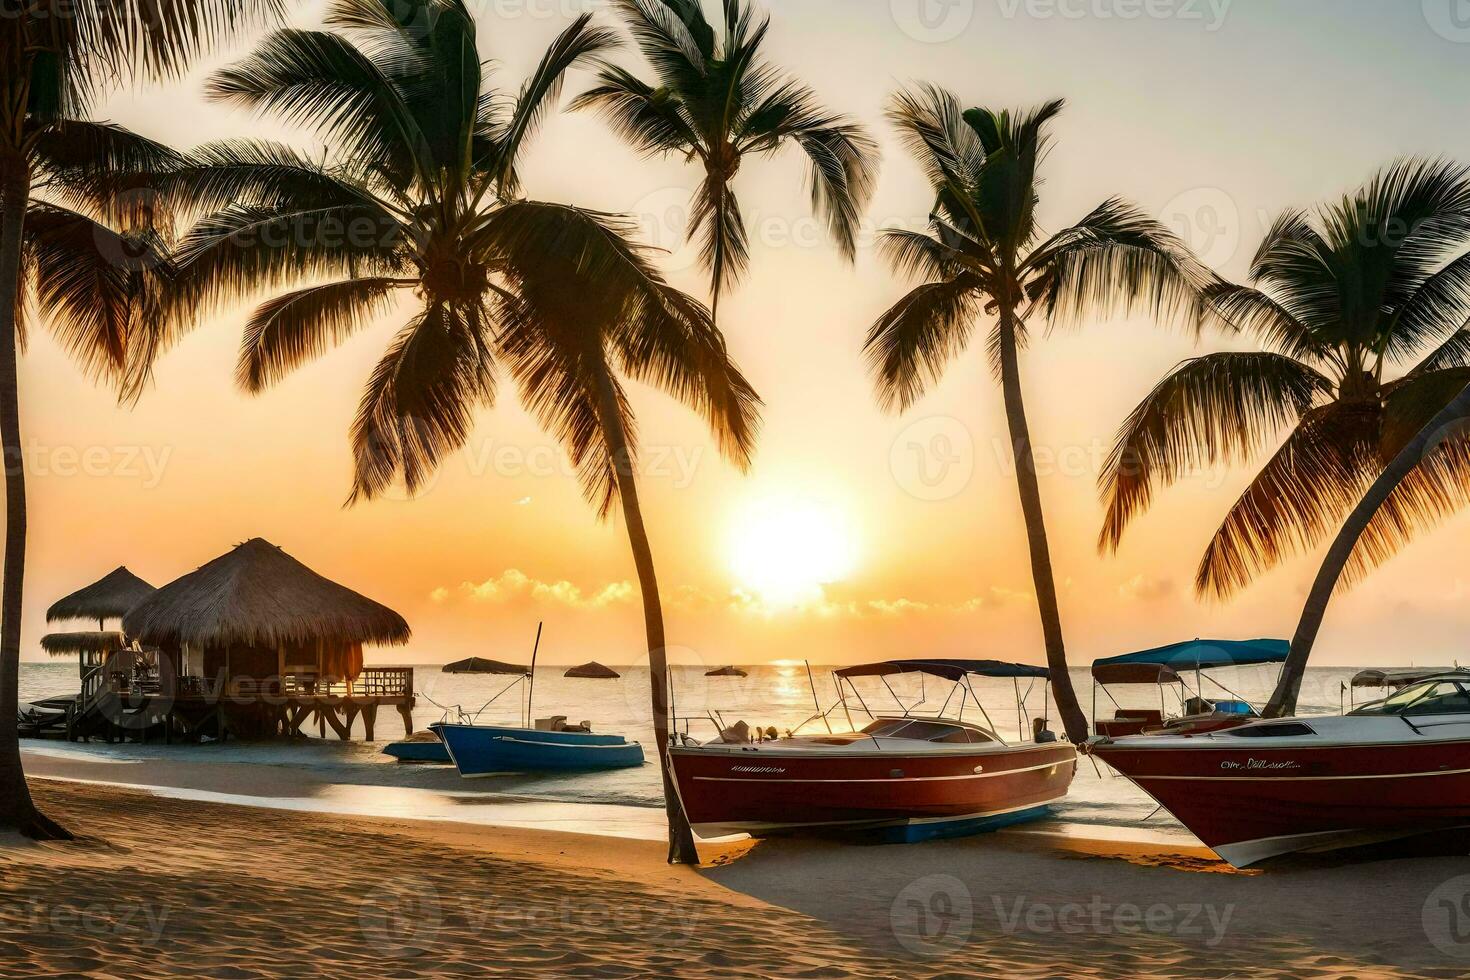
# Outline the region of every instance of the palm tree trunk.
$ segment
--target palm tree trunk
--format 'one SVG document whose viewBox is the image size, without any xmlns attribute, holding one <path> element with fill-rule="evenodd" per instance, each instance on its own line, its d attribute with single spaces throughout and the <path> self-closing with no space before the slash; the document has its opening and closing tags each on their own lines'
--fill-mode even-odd
<svg viewBox="0 0 1470 980">
<path fill-rule="evenodd" d="M 1041 620 L 1053 691 L 1068 739 L 1076 744 L 1088 737 L 1088 724 L 1077 700 L 1068 670 L 1056 591 L 1047 538 L 1042 503 L 1020 381 L 1017 344 L 1018 324 L 1012 312 L 1002 312 L 1000 326 L 1000 362 L 1003 396 L 1014 457 L 1019 494 L 1029 544 L 1033 578 Z"/>
<path fill-rule="evenodd" d="M 631 457 L 617 397 L 609 373 L 603 369 L 598 376 L 599 411 L 606 441 L 615 465 L 617 486 L 639 582 L 644 611 L 648 647 L 652 713 L 669 828 L 669 863 L 698 864 L 699 858 L 692 831 L 673 782 L 669 764 L 670 728 L 665 633 L 661 602 L 651 548 L 641 511 Z"/>
<path fill-rule="evenodd" d="M 19 753 L 18 720 L 18 672 L 27 523 L 23 460 L 19 422 L 16 317 L 20 283 L 25 214 L 29 201 L 29 169 L 22 157 L 12 152 L 0 158 L 0 447 L 3 451 L 6 513 L 3 578 L 0 588 L 0 829 L 15 830 L 36 838 L 70 837 L 67 833 L 37 811 L 29 793 Z"/>
<path fill-rule="evenodd" d="M 1470 386 L 1467 386 L 1411 440 L 1387 466 L 1348 517 L 1326 555 L 1305 604 L 1276 688 L 1264 712 L 1266 717 L 1281 717 L 1294 713 L 1306 666 L 1326 611 L 1343 570 L 1361 536 L 1374 515 L 1398 486 L 1421 462 L 1426 452 L 1445 435 L 1448 427 L 1470 415 Z M 1463 438 L 1463 432 L 1452 433 Z"/>
</svg>

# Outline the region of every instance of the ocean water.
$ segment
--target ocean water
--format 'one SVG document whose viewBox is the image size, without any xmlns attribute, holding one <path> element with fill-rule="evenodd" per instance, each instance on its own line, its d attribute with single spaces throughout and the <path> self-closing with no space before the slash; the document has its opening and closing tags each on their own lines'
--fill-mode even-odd
<svg viewBox="0 0 1470 980">
<path fill-rule="evenodd" d="M 305 785 L 332 810 L 412 814 L 427 796 L 453 800 L 454 809 L 506 802 L 585 804 L 588 821 L 603 821 L 617 806 L 650 808 L 662 805 L 657 767 L 571 775 L 520 775 L 461 781 L 451 768 L 401 765 L 380 753 L 383 745 L 403 736 L 400 718 L 392 711 L 379 713 L 375 742 L 326 739 L 192 746 L 25 743 L 27 748 L 97 763 L 127 763 L 161 760 L 187 765 L 196 774 L 202 766 L 214 777 L 205 784 L 246 796 L 294 795 Z M 705 677 L 702 667 L 674 667 L 674 708 L 693 738 L 711 738 L 717 720 L 788 729 L 806 723 L 802 731 L 848 730 L 867 721 L 863 706 L 874 714 L 897 713 L 900 707 L 937 710 L 954 687 L 941 679 L 912 676 L 857 681 L 860 700 L 852 695 L 823 720 L 812 716 L 837 704 L 836 686 L 826 668 L 813 665 L 811 684 L 804 665 L 749 665 L 747 677 Z M 615 681 L 565 678 L 562 667 L 542 666 L 535 675 L 533 716 L 566 715 L 569 721 L 590 721 L 594 731 L 624 734 L 643 743 L 650 759 L 654 756 L 647 667 L 616 668 L 624 675 Z M 520 724 L 526 686 L 502 675 L 445 675 L 437 665 L 415 667 L 416 729 L 464 711 L 484 723 Z M 1084 758 L 1068 798 L 1056 808 L 1059 820 L 1072 825 L 1144 829 L 1151 833 L 1184 834 L 1180 827 L 1126 780 Z M 972 682 L 985 714 L 967 699 L 962 717 L 986 721 L 1005 739 L 1030 738 L 1031 718 L 1047 714 L 1055 731 L 1062 730 L 1044 684 L 977 678 Z M 1357 668 L 1309 668 L 1300 699 L 1301 714 L 1335 713 L 1348 706 L 1346 684 Z M 77 692 L 79 686 L 74 662 L 21 664 L 21 701 Z M 1275 683 L 1275 667 L 1216 670 L 1212 675 L 1223 687 L 1256 704 L 1265 701 Z M 1111 717 L 1116 700 L 1126 707 L 1159 707 L 1160 689 L 1148 686 L 1113 687 L 1096 692 L 1098 717 Z M 1073 670 L 1073 681 L 1086 713 L 1092 714 L 1093 686 L 1086 668 Z M 1207 678 L 1202 682 L 1206 696 L 1227 696 Z M 1177 713 L 1177 698 L 1166 689 L 1165 709 Z M 579 809 L 558 818 L 575 826 Z M 959 700 L 953 697 L 947 714 L 958 713 Z M 260 779 L 260 772 L 280 774 L 280 780 Z M 230 769 L 241 764 L 268 769 Z"/>
</svg>

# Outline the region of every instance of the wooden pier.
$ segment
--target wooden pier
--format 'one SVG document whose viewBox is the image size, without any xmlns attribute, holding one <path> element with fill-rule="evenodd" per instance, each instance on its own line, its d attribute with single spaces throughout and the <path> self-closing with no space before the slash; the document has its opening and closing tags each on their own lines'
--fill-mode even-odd
<svg viewBox="0 0 1470 980">
<path fill-rule="evenodd" d="M 353 681 L 309 674 L 288 674 L 255 681 L 221 675 L 210 682 L 197 677 L 131 679 L 125 675 L 96 668 L 84 675 L 82 691 L 66 713 L 65 736 L 71 740 L 199 741 L 203 739 L 300 737 L 313 731 L 325 739 L 329 732 L 344 741 L 351 739 L 354 726 L 360 721 L 365 739 L 374 740 L 381 708 L 398 712 L 407 736 L 414 732 L 413 709 L 416 704 L 412 667 L 365 667 Z"/>
</svg>

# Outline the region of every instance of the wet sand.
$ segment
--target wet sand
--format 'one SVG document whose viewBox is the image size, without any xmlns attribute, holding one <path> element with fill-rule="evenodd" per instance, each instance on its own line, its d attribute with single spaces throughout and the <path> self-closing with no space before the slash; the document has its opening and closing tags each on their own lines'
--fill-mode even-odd
<svg viewBox="0 0 1470 980">
<path fill-rule="evenodd" d="M 1446 917 L 1470 888 L 1470 859 L 1421 858 L 1365 862 L 1304 862 L 1242 875 L 1198 854 L 1114 841 L 1065 843 L 1042 834 L 1008 834 L 894 847 L 797 840 L 706 847 L 701 869 L 669 868 L 658 843 L 514 828 L 278 810 L 160 797 L 143 790 L 36 779 L 35 793 L 47 810 L 90 838 L 69 844 L 0 843 L 0 976 L 417 977 L 450 976 L 559 977 L 1132 977 L 1297 977 L 1464 976 L 1470 964 L 1470 922 Z"/>
</svg>

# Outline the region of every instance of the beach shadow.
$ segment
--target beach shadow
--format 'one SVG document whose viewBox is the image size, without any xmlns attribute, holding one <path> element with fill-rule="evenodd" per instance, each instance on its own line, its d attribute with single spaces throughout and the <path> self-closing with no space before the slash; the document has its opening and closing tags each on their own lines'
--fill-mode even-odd
<svg viewBox="0 0 1470 980">
<path fill-rule="evenodd" d="M 1223 976 L 1233 971 L 1260 976 L 1265 967 L 1343 975 L 1359 970 L 1415 969 L 1429 975 L 1464 976 L 1470 959 L 1435 945 L 1424 924 L 1436 888 L 1470 872 L 1470 858 L 1416 855 L 1387 857 L 1358 854 L 1344 860 L 1320 855 L 1273 865 L 1260 874 L 1223 873 L 1209 861 L 1175 863 L 1067 852 L 1038 840 L 994 835 L 902 845 L 853 845 L 835 841 L 780 839 L 760 842 L 732 861 L 700 871 L 708 880 L 767 903 L 809 916 L 838 934 L 888 955 L 926 960 L 947 916 L 962 923 L 963 942 L 955 949 L 1032 956 L 1050 947 L 1080 944 L 1121 969 L 1131 955 L 1160 957 L 1192 976 Z"/>
</svg>

